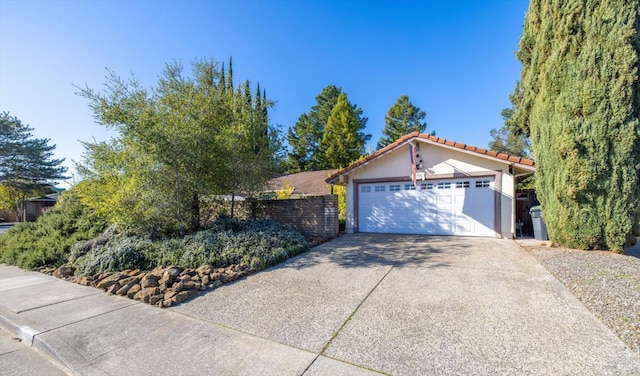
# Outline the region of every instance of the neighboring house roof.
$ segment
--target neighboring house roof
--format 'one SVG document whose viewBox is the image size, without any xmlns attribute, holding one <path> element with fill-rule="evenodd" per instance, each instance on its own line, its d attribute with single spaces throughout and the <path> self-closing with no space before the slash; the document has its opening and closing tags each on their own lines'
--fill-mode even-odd
<svg viewBox="0 0 640 376">
<path fill-rule="evenodd" d="M 487 158 L 500 160 L 506 163 L 510 163 L 516 164 L 528 170 L 534 171 L 535 167 L 535 162 L 529 159 L 513 156 L 484 149 L 469 145 L 459 143 L 431 135 L 414 132 L 402 137 L 396 141 L 343 169 L 336 172 L 326 179 L 327 184 L 333 182 L 340 176 L 347 174 L 392 151 L 406 144 L 415 139 L 425 143 L 432 144 L 480 155 Z"/>
<path fill-rule="evenodd" d="M 48 194 L 44 196 L 39 197 L 35 197 L 27 199 L 26 201 L 31 202 L 56 202 L 58 201 L 59 193 L 51 193 L 53 194 Z"/>
<path fill-rule="evenodd" d="M 329 193 L 329 189 L 327 186 L 326 178 L 338 172 L 337 168 L 331 170 L 309 171 L 296 173 L 282 176 L 269 180 L 268 185 L 268 191 L 275 191 L 285 188 L 287 183 L 294 189 L 293 194 L 296 195 L 305 195 L 309 196 L 314 195 L 325 195 Z"/>
</svg>

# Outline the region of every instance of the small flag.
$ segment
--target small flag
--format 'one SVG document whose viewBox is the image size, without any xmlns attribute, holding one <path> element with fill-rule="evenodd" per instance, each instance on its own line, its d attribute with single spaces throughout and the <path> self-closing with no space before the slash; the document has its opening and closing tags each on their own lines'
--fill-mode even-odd
<svg viewBox="0 0 640 376">
<path fill-rule="evenodd" d="M 415 150 L 415 146 L 411 143 L 409 143 L 410 160 L 411 164 L 411 178 L 413 182 L 416 189 L 417 189 L 417 178 L 416 163 Z"/>
</svg>

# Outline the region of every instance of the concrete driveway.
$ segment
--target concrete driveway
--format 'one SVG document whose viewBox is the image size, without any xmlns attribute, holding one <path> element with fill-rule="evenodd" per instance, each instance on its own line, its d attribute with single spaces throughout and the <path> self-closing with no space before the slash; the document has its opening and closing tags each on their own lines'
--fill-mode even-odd
<svg viewBox="0 0 640 376">
<path fill-rule="evenodd" d="M 396 375 L 453 374 L 563 374 L 597 375 L 610 374 L 640 374 L 640 359 L 580 303 L 530 255 L 513 241 L 479 238 L 355 234 L 343 236 L 278 266 L 241 280 L 171 309 L 178 312 L 251 335 L 317 354 L 304 374 L 373 374 L 377 372 Z"/>
</svg>

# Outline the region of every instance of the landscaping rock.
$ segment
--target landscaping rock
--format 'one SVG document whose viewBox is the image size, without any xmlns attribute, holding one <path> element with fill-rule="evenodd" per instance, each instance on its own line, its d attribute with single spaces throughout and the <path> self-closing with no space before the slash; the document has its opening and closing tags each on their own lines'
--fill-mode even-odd
<svg viewBox="0 0 640 376">
<path fill-rule="evenodd" d="M 135 285 L 131 287 L 127 293 L 127 297 L 131 299 L 133 299 L 136 294 L 142 289 L 140 285 L 139 284 L 135 284 Z"/>
<path fill-rule="evenodd" d="M 186 290 L 188 291 L 184 291 L 180 292 L 170 300 L 174 302 L 174 304 L 176 304 L 181 303 L 193 297 L 198 293 L 193 290 Z"/>
<path fill-rule="evenodd" d="M 104 272 L 92 276 L 74 277 L 75 269 L 71 267 L 61 267 L 57 269 L 41 267 L 37 270 L 43 272 L 87 286 L 93 286 L 101 289 L 107 293 L 126 297 L 154 305 L 161 308 L 168 307 L 181 303 L 194 297 L 201 291 L 218 288 L 225 283 L 230 282 L 250 273 L 251 271 L 246 265 L 240 264 L 230 266 L 226 268 L 214 268 L 210 265 L 203 265 L 195 269 L 185 269 L 178 266 L 170 266 L 166 268 L 158 267 L 150 271 L 143 271 L 139 269 L 131 270 L 127 269 L 120 272 Z"/>
<path fill-rule="evenodd" d="M 117 294 L 116 293 L 122 286 L 118 283 L 116 282 L 107 289 L 106 292 L 107 293 L 111 295 Z"/>
<path fill-rule="evenodd" d="M 179 276 L 183 269 L 177 266 L 171 266 L 167 268 L 164 273 L 169 275 L 172 279 L 176 279 Z"/>
<path fill-rule="evenodd" d="M 137 285 L 137 278 L 134 278 L 125 284 L 119 289 L 116 292 L 116 294 L 122 296 L 127 295 L 130 290 L 133 286 Z M 124 282 L 124 280 L 123 280 L 119 282 Z"/>
<path fill-rule="evenodd" d="M 214 269 L 213 268 L 211 265 L 203 265 L 196 269 L 196 270 L 199 276 L 202 277 L 206 275 L 208 275 L 212 273 Z"/>
<path fill-rule="evenodd" d="M 165 292 L 164 296 L 164 300 L 169 300 L 178 294 L 174 291 L 172 290 L 168 290 L 170 291 Z"/>
<path fill-rule="evenodd" d="M 77 280 L 77 282 L 78 284 L 86 286 L 93 286 L 93 278 L 91 277 L 82 277 Z"/>
<path fill-rule="evenodd" d="M 154 287 L 158 287 L 159 285 L 158 280 L 153 275 L 149 274 L 148 274 L 141 280 L 140 284 L 142 288 Z"/>
<path fill-rule="evenodd" d="M 149 304 L 154 305 L 156 305 L 156 303 L 162 300 L 164 296 L 163 294 L 157 294 L 150 296 L 149 300 Z"/>
<path fill-rule="evenodd" d="M 139 269 L 134 269 L 136 270 L 129 271 L 127 274 L 130 276 L 136 276 L 142 271 Z"/>
<path fill-rule="evenodd" d="M 61 266 L 53 272 L 53 276 L 57 277 L 58 278 L 66 278 L 74 275 L 75 271 L 75 268 L 70 266 Z"/>
<path fill-rule="evenodd" d="M 190 281 L 181 282 L 183 283 L 183 287 L 182 290 L 188 290 L 196 288 L 196 284 L 192 281 L 188 280 Z"/>
<path fill-rule="evenodd" d="M 182 282 L 178 282 L 173 284 L 172 289 L 177 292 L 180 292 L 184 290 L 184 283 Z"/>
<path fill-rule="evenodd" d="M 131 282 L 137 283 L 141 280 L 139 279 L 141 278 L 134 276 L 130 277 L 127 277 L 120 280 L 117 282 L 123 286 L 130 283 Z"/>
<path fill-rule="evenodd" d="M 113 273 L 115 274 L 111 274 L 105 278 L 100 279 L 98 283 L 97 281 L 96 287 L 97 287 L 103 290 L 106 290 L 113 285 L 120 279 L 121 279 L 121 275 L 119 274 Z"/>
<path fill-rule="evenodd" d="M 150 287 L 146 288 L 142 288 L 139 292 L 135 294 L 134 299 L 137 300 L 142 301 L 146 303 L 149 303 L 151 296 L 160 294 L 159 293 L 159 289 L 156 287 Z"/>
<path fill-rule="evenodd" d="M 162 278 L 158 280 L 158 284 L 161 285 L 165 284 L 167 285 L 171 285 L 174 281 L 174 279 L 169 273 L 165 272 L 162 277 Z"/>
</svg>

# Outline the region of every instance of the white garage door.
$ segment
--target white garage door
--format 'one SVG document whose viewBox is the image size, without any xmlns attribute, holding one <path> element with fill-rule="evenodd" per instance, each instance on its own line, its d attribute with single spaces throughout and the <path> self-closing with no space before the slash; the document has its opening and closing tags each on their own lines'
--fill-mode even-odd
<svg viewBox="0 0 640 376">
<path fill-rule="evenodd" d="M 494 226 L 495 202 L 493 177 L 419 181 L 416 189 L 412 182 L 402 182 L 359 184 L 358 232 L 364 232 L 474 236 L 495 237 Z"/>
</svg>

